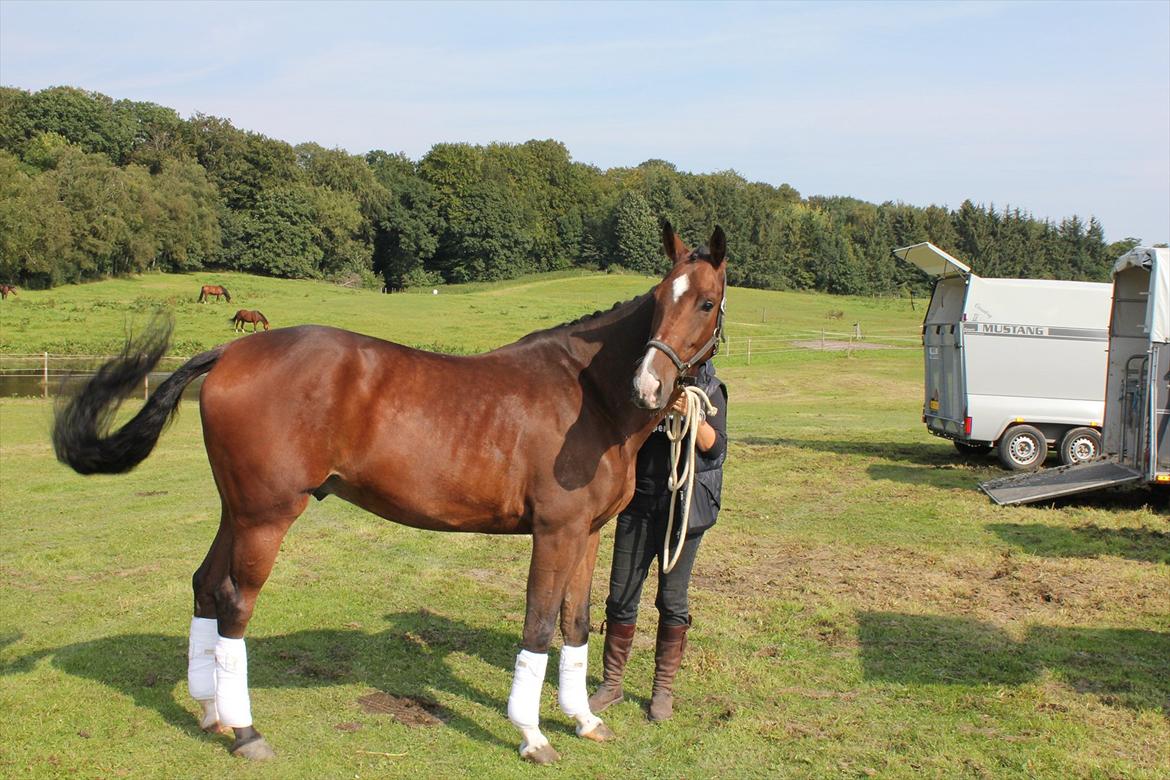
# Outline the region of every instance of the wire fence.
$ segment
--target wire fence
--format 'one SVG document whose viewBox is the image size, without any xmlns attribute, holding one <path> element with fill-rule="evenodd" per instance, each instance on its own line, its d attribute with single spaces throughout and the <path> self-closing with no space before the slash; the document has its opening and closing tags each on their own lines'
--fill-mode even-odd
<svg viewBox="0 0 1170 780">
<path fill-rule="evenodd" d="M 902 331 L 891 333 L 862 333 L 858 326 L 851 331 L 808 330 L 792 332 L 786 335 L 757 337 L 729 337 L 721 351 L 721 358 L 734 360 L 743 359 L 748 366 L 754 358 L 796 352 L 806 352 L 810 350 L 827 351 L 880 350 L 921 350 L 921 336 L 911 336 Z"/>
<path fill-rule="evenodd" d="M 896 333 L 862 333 L 856 328 L 852 331 L 803 330 L 781 335 L 758 337 L 728 337 L 720 349 L 720 359 L 751 365 L 752 360 L 787 353 L 815 351 L 916 350 L 921 349 L 921 336 L 907 336 L 904 331 Z M 74 355 L 43 352 L 26 354 L 0 353 L 0 396 L 25 396 L 40 395 L 46 398 L 59 392 L 67 380 L 91 374 L 114 355 Z M 164 356 L 156 368 L 144 378 L 140 394 L 148 398 L 151 385 L 155 386 L 186 361 L 191 356 Z M 197 390 L 199 384 L 193 384 L 188 390 Z"/>
</svg>

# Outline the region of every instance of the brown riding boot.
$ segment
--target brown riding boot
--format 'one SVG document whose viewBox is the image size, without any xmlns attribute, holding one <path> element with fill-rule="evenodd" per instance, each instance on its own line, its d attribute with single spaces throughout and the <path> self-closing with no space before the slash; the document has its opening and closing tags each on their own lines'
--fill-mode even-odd
<svg viewBox="0 0 1170 780">
<path fill-rule="evenodd" d="M 690 625 L 686 624 L 674 626 L 660 624 L 657 631 L 655 661 L 655 671 L 651 699 L 649 707 L 649 720 L 656 722 L 669 719 L 673 713 L 673 682 L 680 665 L 686 646 L 686 635 Z"/>
<path fill-rule="evenodd" d="M 603 627 L 605 638 L 603 657 L 603 682 L 596 692 L 589 698 L 588 703 L 591 711 L 596 715 L 610 706 L 623 700 L 622 679 L 634 636 L 636 624 L 624 624 L 608 622 Z"/>
</svg>

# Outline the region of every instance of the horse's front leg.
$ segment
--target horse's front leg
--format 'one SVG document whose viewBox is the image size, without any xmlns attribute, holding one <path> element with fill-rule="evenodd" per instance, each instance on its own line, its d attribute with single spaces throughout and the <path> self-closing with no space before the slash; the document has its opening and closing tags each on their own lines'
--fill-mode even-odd
<svg viewBox="0 0 1170 780">
<path fill-rule="evenodd" d="M 517 656 L 512 687 L 508 703 L 508 718 L 521 732 L 520 756 L 537 764 L 550 764 L 560 757 L 539 729 L 540 699 L 548 658 L 548 651 L 556 626 L 556 619 L 569 581 L 585 551 L 585 534 L 562 527 L 556 530 L 534 531 L 533 549 L 527 586 L 526 613 L 521 650 Z"/>
<path fill-rule="evenodd" d="M 600 529 L 591 533 L 587 540 L 584 554 L 574 570 L 567 585 L 561 607 L 561 628 L 564 641 L 561 653 L 559 671 L 559 702 L 563 712 L 577 721 L 577 735 L 599 742 L 614 738 L 614 732 L 590 710 L 586 687 L 591 583 L 599 546 Z"/>
</svg>

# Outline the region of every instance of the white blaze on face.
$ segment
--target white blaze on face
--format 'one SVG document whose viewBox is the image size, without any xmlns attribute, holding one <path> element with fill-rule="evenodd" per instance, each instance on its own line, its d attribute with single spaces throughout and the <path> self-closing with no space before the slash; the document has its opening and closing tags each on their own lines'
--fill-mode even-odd
<svg viewBox="0 0 1170 780">
<path fill-rule="evenodd" d="M 650 360 L 656 348 L 650 346 L 641 362 L 639 371 L 635 378 L 635 387 L 641 399 L 649 406 L 656 397 L 662 381 L 650 371 Z"/>
<path fill-rule="evenodd" d="M 677 303 L 689 287 L 689 277 L 684 275 L 675 279 L 672 284 L 673 302 Z"/>
</svg>

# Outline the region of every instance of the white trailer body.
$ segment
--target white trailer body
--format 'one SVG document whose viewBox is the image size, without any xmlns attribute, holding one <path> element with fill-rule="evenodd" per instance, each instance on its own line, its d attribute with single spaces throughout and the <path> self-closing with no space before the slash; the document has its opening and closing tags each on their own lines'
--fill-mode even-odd
<svg viewBox="0 0 1170 780">
<path fill-rule="evenodd" d="M 1115 264 L 1107 373 L 1107 387 L 1104 429 L 1104 457 L 1089 462 L 1024 477 L 1010 477 L 983 483 L 980 487 L 998 504 L 1026 503 L 1127 484 L 1147 484 L 1170 489 L 1170 249 L 1138 247 L 1122 256 Z"/>
<path fill-rule="evenodd" d="M 1100 455 L 1100 428 L 1103 422 L 1111 284 L 1023 279 L 985 279 L 971 272 L 969 267 L 928 242 L 894 250 L 896 256 L 937 277 L 923 324 L 925 390 L 923 420 L 931 433 L 954 440 L 961 451 L 972 452 L 998 447 L 1001 462 L 1010 469 L 1029 469 L 1041 466 L 1050 444 L 1060 447 L 1064 462 L 1077 462 Z"/>
</svg>

